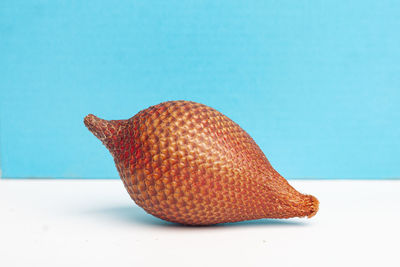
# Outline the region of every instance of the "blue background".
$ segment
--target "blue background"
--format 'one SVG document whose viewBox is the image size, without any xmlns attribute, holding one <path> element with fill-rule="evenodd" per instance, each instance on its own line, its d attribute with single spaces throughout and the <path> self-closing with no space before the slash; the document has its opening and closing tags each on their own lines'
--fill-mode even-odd
<svg viewBox="0 0 400 267">
<path fill-rule="evenodd" d="M 103 178 L 118 176 L 111 156 L 98 140 L 87 131 L 82 122 L 85 115 L 92 113 L 106 119 L 130 118 L 140 110 L 167 100 L 185 99 L 204 103 L 217 109 L 230 117 L 251 134 L 278 171 L 287 178 L 347 178 L 360 179 L 400 177 L 400 1 L 394 1 L 186 1 L 75 1 L 1 0 L 0 5 L 0 161 L 3 177 Z"/>
</svg>

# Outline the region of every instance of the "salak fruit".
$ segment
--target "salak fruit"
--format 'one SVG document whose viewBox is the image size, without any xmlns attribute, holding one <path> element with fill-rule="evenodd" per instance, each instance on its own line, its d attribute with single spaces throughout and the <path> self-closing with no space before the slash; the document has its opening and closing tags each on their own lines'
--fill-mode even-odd
<svg viewBox="0 0 400 267">
<path fill-rule="evenodd" d="M 132 118 L 125 120 L 104 120 L 90 114 L 84 118 L 85 125 L 108 149 L 114 158 L 116 166 L 126 188 L 133 200 L 148 213 L 165 220 L 188 225 L 204 225 L 267 218 L 313 217 L 317 212 L 319 203 L 315 196 L 300 194 L 272 167 L 264 154 L 251 137 L 238 125 L 230 119 L 213 108 L 198 103 L 186 101 L 170 101 L 153 106 L 141 111 Z"/>
</svg>

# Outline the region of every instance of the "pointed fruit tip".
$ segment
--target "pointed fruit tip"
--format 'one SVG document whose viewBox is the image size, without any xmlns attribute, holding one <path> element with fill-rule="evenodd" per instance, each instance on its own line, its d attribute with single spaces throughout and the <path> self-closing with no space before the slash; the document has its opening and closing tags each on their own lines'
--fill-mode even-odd
<svg viewBox="0 0 400 267">
<path fill-rule="evenodd" d="M 84 121 L 85 126 L 89 128 L 89 127 L 93 126 L 94 122 L 97 119 L 95 118 L 99 119 L 97 117 L 92 114 L 87 114 L 89 115 L 85 116 Z"/>
<path fill-rule="evenodd" d="M 309 203 L 310 209 L 310 214 L 306 216 L 308 217 L 306 218 L 311 218 L 315 216 L 319 209 L 319 202 L 317 198 L 311 195 L 308 195 L 309 200 L 310 204 Z"/>
<path fill-rule="evenodd" d="M 107 121 L 103 120 L 92 114 L 88 114 L 84 119 L 84 123 L 85 125 L 89 130 L 91 132 L 97 137 L 99 138 L 103 138 L 104 136 L 104 132 L 106 128 L 107 124 Z"/>
</svg>

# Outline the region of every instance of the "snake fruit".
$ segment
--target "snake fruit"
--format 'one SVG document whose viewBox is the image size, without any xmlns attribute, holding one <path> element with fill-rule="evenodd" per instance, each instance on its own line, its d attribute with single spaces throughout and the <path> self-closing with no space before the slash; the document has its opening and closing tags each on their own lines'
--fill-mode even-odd
<svg viewBox="0 0 400 267">
<path fill-rule="evenodd" d="M 104 120 L 90 114 L 84 118 L 84 125 L 105 145 L 112 155 L 119 173 L 126 189 L 134 202 L 150 214 L 167 221 L 189 225 L 205 225 L 268 218 L 312 217 L 318 212 L 319 201 L 313 196 L 301 194 L 292 187 L 271 165 L 257 144 L 241 127 L 226 116 L 214 109 L 202 104 L 186 101 L 170 101 L 153 106 L 141 111 L 128 120 Z"/>
</svg>

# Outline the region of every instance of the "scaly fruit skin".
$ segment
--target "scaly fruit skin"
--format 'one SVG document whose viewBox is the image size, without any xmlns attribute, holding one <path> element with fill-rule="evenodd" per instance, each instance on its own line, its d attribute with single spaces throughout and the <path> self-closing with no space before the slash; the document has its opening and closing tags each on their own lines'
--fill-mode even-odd
<svg viewBox="0 0 400 267">
<path fill-rule="evenodd" d="M 130 119 L 106 121 L 89 114 L 83 122 L 93 134 L 100 139 L 113 155 L 117 168 L 127 190 L 134 201 L 147 212 L 164 220 L 189 225 L 207 225 L 264 218 L 312 217 L 318 210 L 318 201 L 315 197 L 297 192 L 271 165 L 256 143 L 242 128 L 227 117 L 214 109 L 199 103 L 184 101 L 169 101 L 143 110 Z"/>
</svg>

